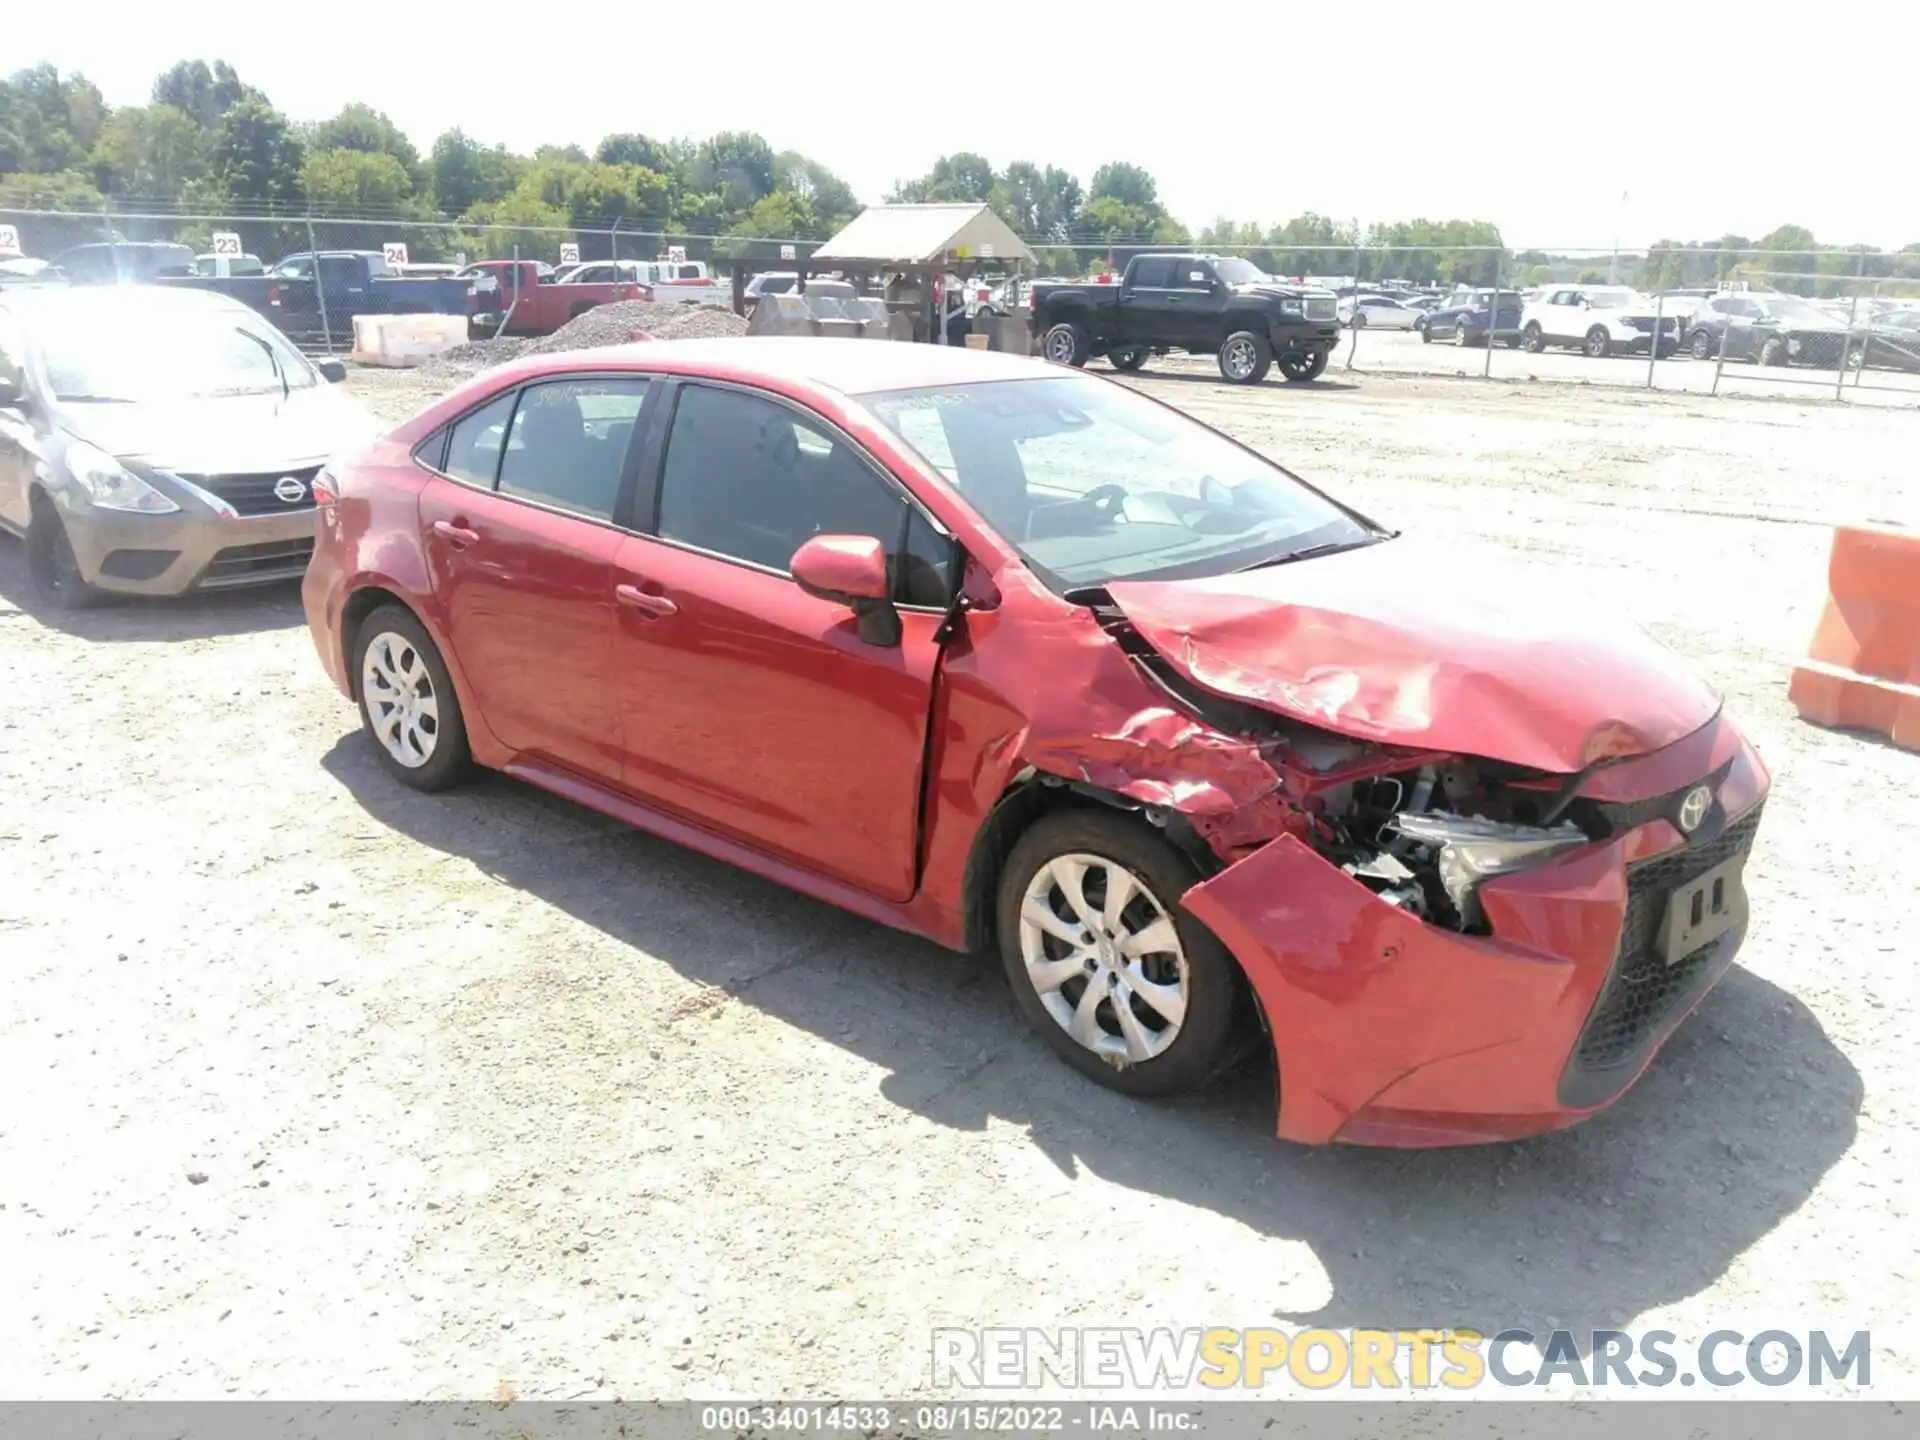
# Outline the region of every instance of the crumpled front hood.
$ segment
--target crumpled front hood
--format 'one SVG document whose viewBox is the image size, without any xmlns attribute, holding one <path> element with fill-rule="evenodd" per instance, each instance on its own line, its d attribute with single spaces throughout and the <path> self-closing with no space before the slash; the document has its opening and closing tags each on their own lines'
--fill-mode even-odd
<svg viewBox="0 0 1920 1440">
<path fill-rule="evenodd" d="M 358 402 L 328 385 L 295 390 L 286 398 L 277 393 L 149 403 L 71 403 L 60 406 L 60 420 L 64 429 L 118 458 L 144 462 L 158 468 L 185 473 L 254 473 L 322 460 L 371 440 L 378 426 Z"/>
<path fill-rule="evenodd" d="M 1492 565 L 1460 552 L 1396 540 L 1349 552 L 1209 579 L 1111 584 L 1107 591 L 1143 639 L 1190 681 L 1204 689 L 1354 738 L 1496 759 L 1549 772 L 1572 773 L 1598 761 L 1657 750 L 1698 729 L 1719 711 L 1718 698 L 1679 658 L 1629 623 L 1565 605 L 1537 575 L 1503 581 Z"/>
</svg>

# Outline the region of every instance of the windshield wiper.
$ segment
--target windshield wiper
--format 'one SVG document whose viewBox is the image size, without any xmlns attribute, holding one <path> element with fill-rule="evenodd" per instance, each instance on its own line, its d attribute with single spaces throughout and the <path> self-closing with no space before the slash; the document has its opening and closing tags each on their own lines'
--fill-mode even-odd
<svg viewBox="0 0 1920 1440">
<path fill-rule="evenodd" d="M 86 394 L 56 394 L 56 401 L 63 403 L 138 403 L 128 397 Z"/>
<path fill-rule="evenodd" d="M 1283 552 L 1243 567 L 1240 573 L 1251 570 L 1275 566 L 1365 547 L 1378 543 L 1390 537 L 1375 533 L 1359 540 L 1331 541 L 1319 543 L 1296 550 Z"/>
<path fill-rule="evenodd" d="M 271 343 L 261 337 L 240 327 L 235 327 L 237 332 L 256 344 L 266 353 L 275 376 L 279 382 L 283 393 L 283 400 L 290 398 L 290 385 Z"/>
</svg>

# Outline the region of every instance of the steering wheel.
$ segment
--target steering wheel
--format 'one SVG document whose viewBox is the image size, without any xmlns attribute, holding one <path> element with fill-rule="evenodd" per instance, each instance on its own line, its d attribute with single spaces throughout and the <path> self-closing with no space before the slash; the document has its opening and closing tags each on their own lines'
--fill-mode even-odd
<svg viewBox="0 0 1920 1440">
<path fill-rule="evenodd" d="M 1092 507 L 1101 520 L 1116 521 L 1123 518 L 1123 509 L 1128 496 L 1126 488 L 1118 484 L 1108 483 L 1096 487 L 1085 494 L 1080 503 Z"/>
</svg>

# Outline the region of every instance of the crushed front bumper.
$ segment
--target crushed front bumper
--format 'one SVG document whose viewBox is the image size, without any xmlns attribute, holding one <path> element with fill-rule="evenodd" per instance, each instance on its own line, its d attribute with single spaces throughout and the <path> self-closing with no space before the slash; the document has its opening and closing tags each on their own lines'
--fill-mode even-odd
<svg viewBox="0 0 1920 1440">
<path fill-rule="evenodd" d="M 1182 903 L 1233 951 L 1251 981 L 1271 1033 L 1279 1072 L 1279 1136 L 1304 1143 L 1427 1146 L 1520 1139 L 1574 1123 L 1619 1098 L 1733 961 L 1745 924 L 1669 964 L 1651 948 L 1670 894 L 1749 849 L 1769 780 L 1762 763 L 1729 722 L 1718 720 L 1665 750 L 1601 772 L 1582 794 L 1602 788 L 1624 816 L 1643 804 L 1650 818 L 1532 870 L 1491 880 L 1479 892 L 1492 934 L 1475 937 L 1432 925 L 1382 900 L 1291 836 L 1279 839 L 1187 892 Z M 1658 802 L 1719 776 L 1711 818 L 1688 839 Z"/>
</svg>

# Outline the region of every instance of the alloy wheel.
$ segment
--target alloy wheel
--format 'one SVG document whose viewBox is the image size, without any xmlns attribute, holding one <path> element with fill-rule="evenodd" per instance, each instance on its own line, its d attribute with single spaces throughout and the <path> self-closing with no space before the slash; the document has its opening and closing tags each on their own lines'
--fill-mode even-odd
<svg viewBox="0 0 1920 1440">
<path fill-rule="evenodd" d="M 383 631 L 367 646 L 362 667 L 361 684 L 371 728 L 377 741 L 400 764 L 413 770 L 431 761 L 439 735 L 439 699 L 424 657 L 411 639 L 391 631 Z"/>
<path fill-rule="evenodd" d="M 1046 359 L 1061 364 L 1072 364 L 1075 352 L 1075 338 L 1069 329 L 1063 326 L 1056 328 L 1048 333 L 1045 344 Z"/>
<path fill-rule="evenodd" d="M 1176 927 L 1164 907 L 1138 875 L 1114 861 L 1089 853 L 1056 856 L 1039 869 L 1027 886 L 1020 909 L 1020 948 L 1028 979 L 1048 1015 L 1079 1045 L 1113 1064 L 1140 1064 L 1162 1055 L 1178 1038 L 1189 1001 L 1189 967 Z"/>
<path fill-rule="evenodd" d="M 1223 368 L 1229 378 L 1236 381 L 1243 380 L 1251 376 L 1258 363 L 1258 359 L 1253 342 L 1243 339 L 1234 339 L 1227 342 L 1222 355 Z"/>
</svg>

